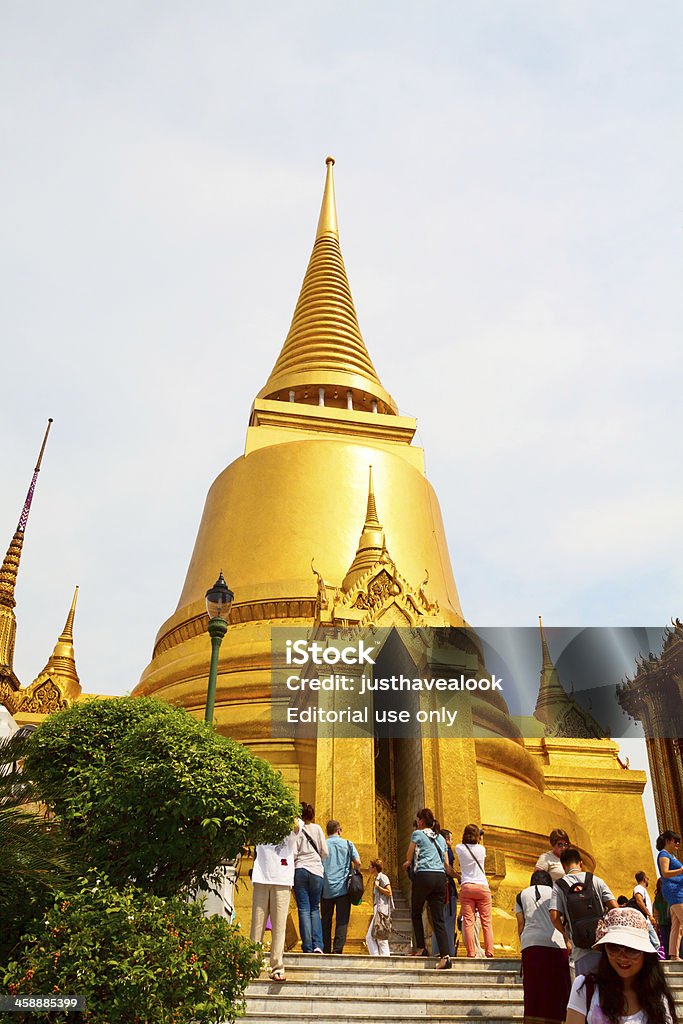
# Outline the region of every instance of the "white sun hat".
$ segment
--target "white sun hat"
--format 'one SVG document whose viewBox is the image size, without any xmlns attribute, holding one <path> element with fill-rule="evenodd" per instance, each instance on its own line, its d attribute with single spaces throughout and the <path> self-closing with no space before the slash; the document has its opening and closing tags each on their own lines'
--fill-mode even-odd
<svg viewBox="0 0 683 1024">
<path fill-rule="evenodd" d="M 612 943 L 645 953 L 656 954 L 651 943 L 645 917 L 636 909 L 627 907 L 610 909 L 598 923 L 596 929 L 596 941 L 592 949 L 598 949 L 606 943 Z"/>
</svg>

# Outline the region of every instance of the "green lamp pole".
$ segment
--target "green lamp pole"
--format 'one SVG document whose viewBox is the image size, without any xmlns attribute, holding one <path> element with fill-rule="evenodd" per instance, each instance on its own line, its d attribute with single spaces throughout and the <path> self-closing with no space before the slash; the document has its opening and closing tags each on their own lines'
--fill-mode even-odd
<svg viewBox="0 0 683 1024">
<path fill-rule="evenodd" d="M 208 629 L 212 647 L 205 715 L 205 722 L 212 726 L 213 721 L 219 654 L 221 643 L 227 631 L 229 618 L 234 596 L 233 592 L 228 588 L 221 569 L 217 582 L 206 593 L 206 605 L 209 618 Z"/>
</svg>

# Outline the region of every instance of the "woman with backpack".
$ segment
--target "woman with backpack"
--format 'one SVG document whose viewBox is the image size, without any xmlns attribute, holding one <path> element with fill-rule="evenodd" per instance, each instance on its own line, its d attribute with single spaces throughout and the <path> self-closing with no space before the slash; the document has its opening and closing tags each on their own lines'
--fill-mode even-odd
<svg viewBox="0 0 683 1024">
<path fill-rule="evenodd" d="M 456 846 L 456 852 L 461 866 L 461 877 L 460 900 L 462 912 L 464 938 L 468 957 L 473 959 L 476 955 L 474 938 L 475 910 L 479 912 L 484 938 L 485 957 L 490 958 L 494 957 L 494 940 L 492 924 L 492 898 L 485 870 L 486 849 L 481 843 L 484 834 L 477 824 L 468 824 L 463 831 L 462 843 Z"/>
<path fill-rule="evenodd" d="M 446 851 L 446 843 L 442 836 L 434 831 L 434 814 L 429 808 L 422 808 L 416 815 L 416 827 L 412 834 L 403 866 L 412 881 L 411 913 L 415 942 L 415 947 L 411 956 L 427 956 L 422 915 L 424 904 L 428 904 L 440 957 L 436 965 L 437 970 L 448 969 L 452 967 L 446 930 L 444 923 L 444 905 L 446 889 L 446 877 L 452 873 Z"/>
<path fill-rule="evenodd" d="M 646 920 L 640 912 L 632 908 L 610 909 L 598 924 L 594 949 L 602 952 L 596 974 L 577 975 L 571 991 L 567 1011 L 566 1024 L 677 1024 L 678 1019 L 672 994 L 668 987 L 660 962 L 650 942 Z"/>
<path fill-rule="evenodd" d="M 568 953 L 564 939 L 551 920 L 549 911 L 554 883 L 549 872 L 536 869 L 531 876 L 530 885 L 516 896 L 516 918 L 521 942 L 524 997 L 524 1024 L 560 1024 L 564 1022 L 571 985 Z"/>
</svg>

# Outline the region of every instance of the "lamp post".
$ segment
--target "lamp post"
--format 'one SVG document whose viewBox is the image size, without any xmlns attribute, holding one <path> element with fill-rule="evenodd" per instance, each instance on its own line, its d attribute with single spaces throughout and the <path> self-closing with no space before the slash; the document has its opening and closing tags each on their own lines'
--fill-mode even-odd
<svg viewBox="0 0 683 1024">
<path fill-rule="evenodd" d="M 227 631 L 228 621 L 234 597 L 233 592 L 228 588 L 221 569 L 217 582 L 206 593 L 206 605 L 209 618 L 208 629 L 212 647 L 205 715 L 205 722 L 212 725 L 213 721 L 218 665 L 219 651 L 221 643 Z"/>
</svg>

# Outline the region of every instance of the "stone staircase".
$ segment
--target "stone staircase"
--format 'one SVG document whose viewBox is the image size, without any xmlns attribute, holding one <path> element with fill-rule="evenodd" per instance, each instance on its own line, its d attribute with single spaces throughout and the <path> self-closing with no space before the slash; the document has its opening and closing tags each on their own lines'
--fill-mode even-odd
<svg viewBox="0 0 683 1024">
<path fill-rule="evenodd" d="M 411 1024 L 449 1024 L 483 1019 L 488 1024 L 512 1024 L 523 1019 L 523 998 L 519 959 L 468 960 L 458 957 L 450 971 L 434 971 L 435 958 L 349 956 L 285 954 L 287 982 L 273 983 L 264 975 L 248 987 L 245 1020 L 252 1024 L 308 1024 L 336 1020 L 382 1024 L 388 1019 Z M 677 1005 L 683 1012 L 683 964 L 665 964 L 668 981 L 674 991 Z"/>
</svg>

